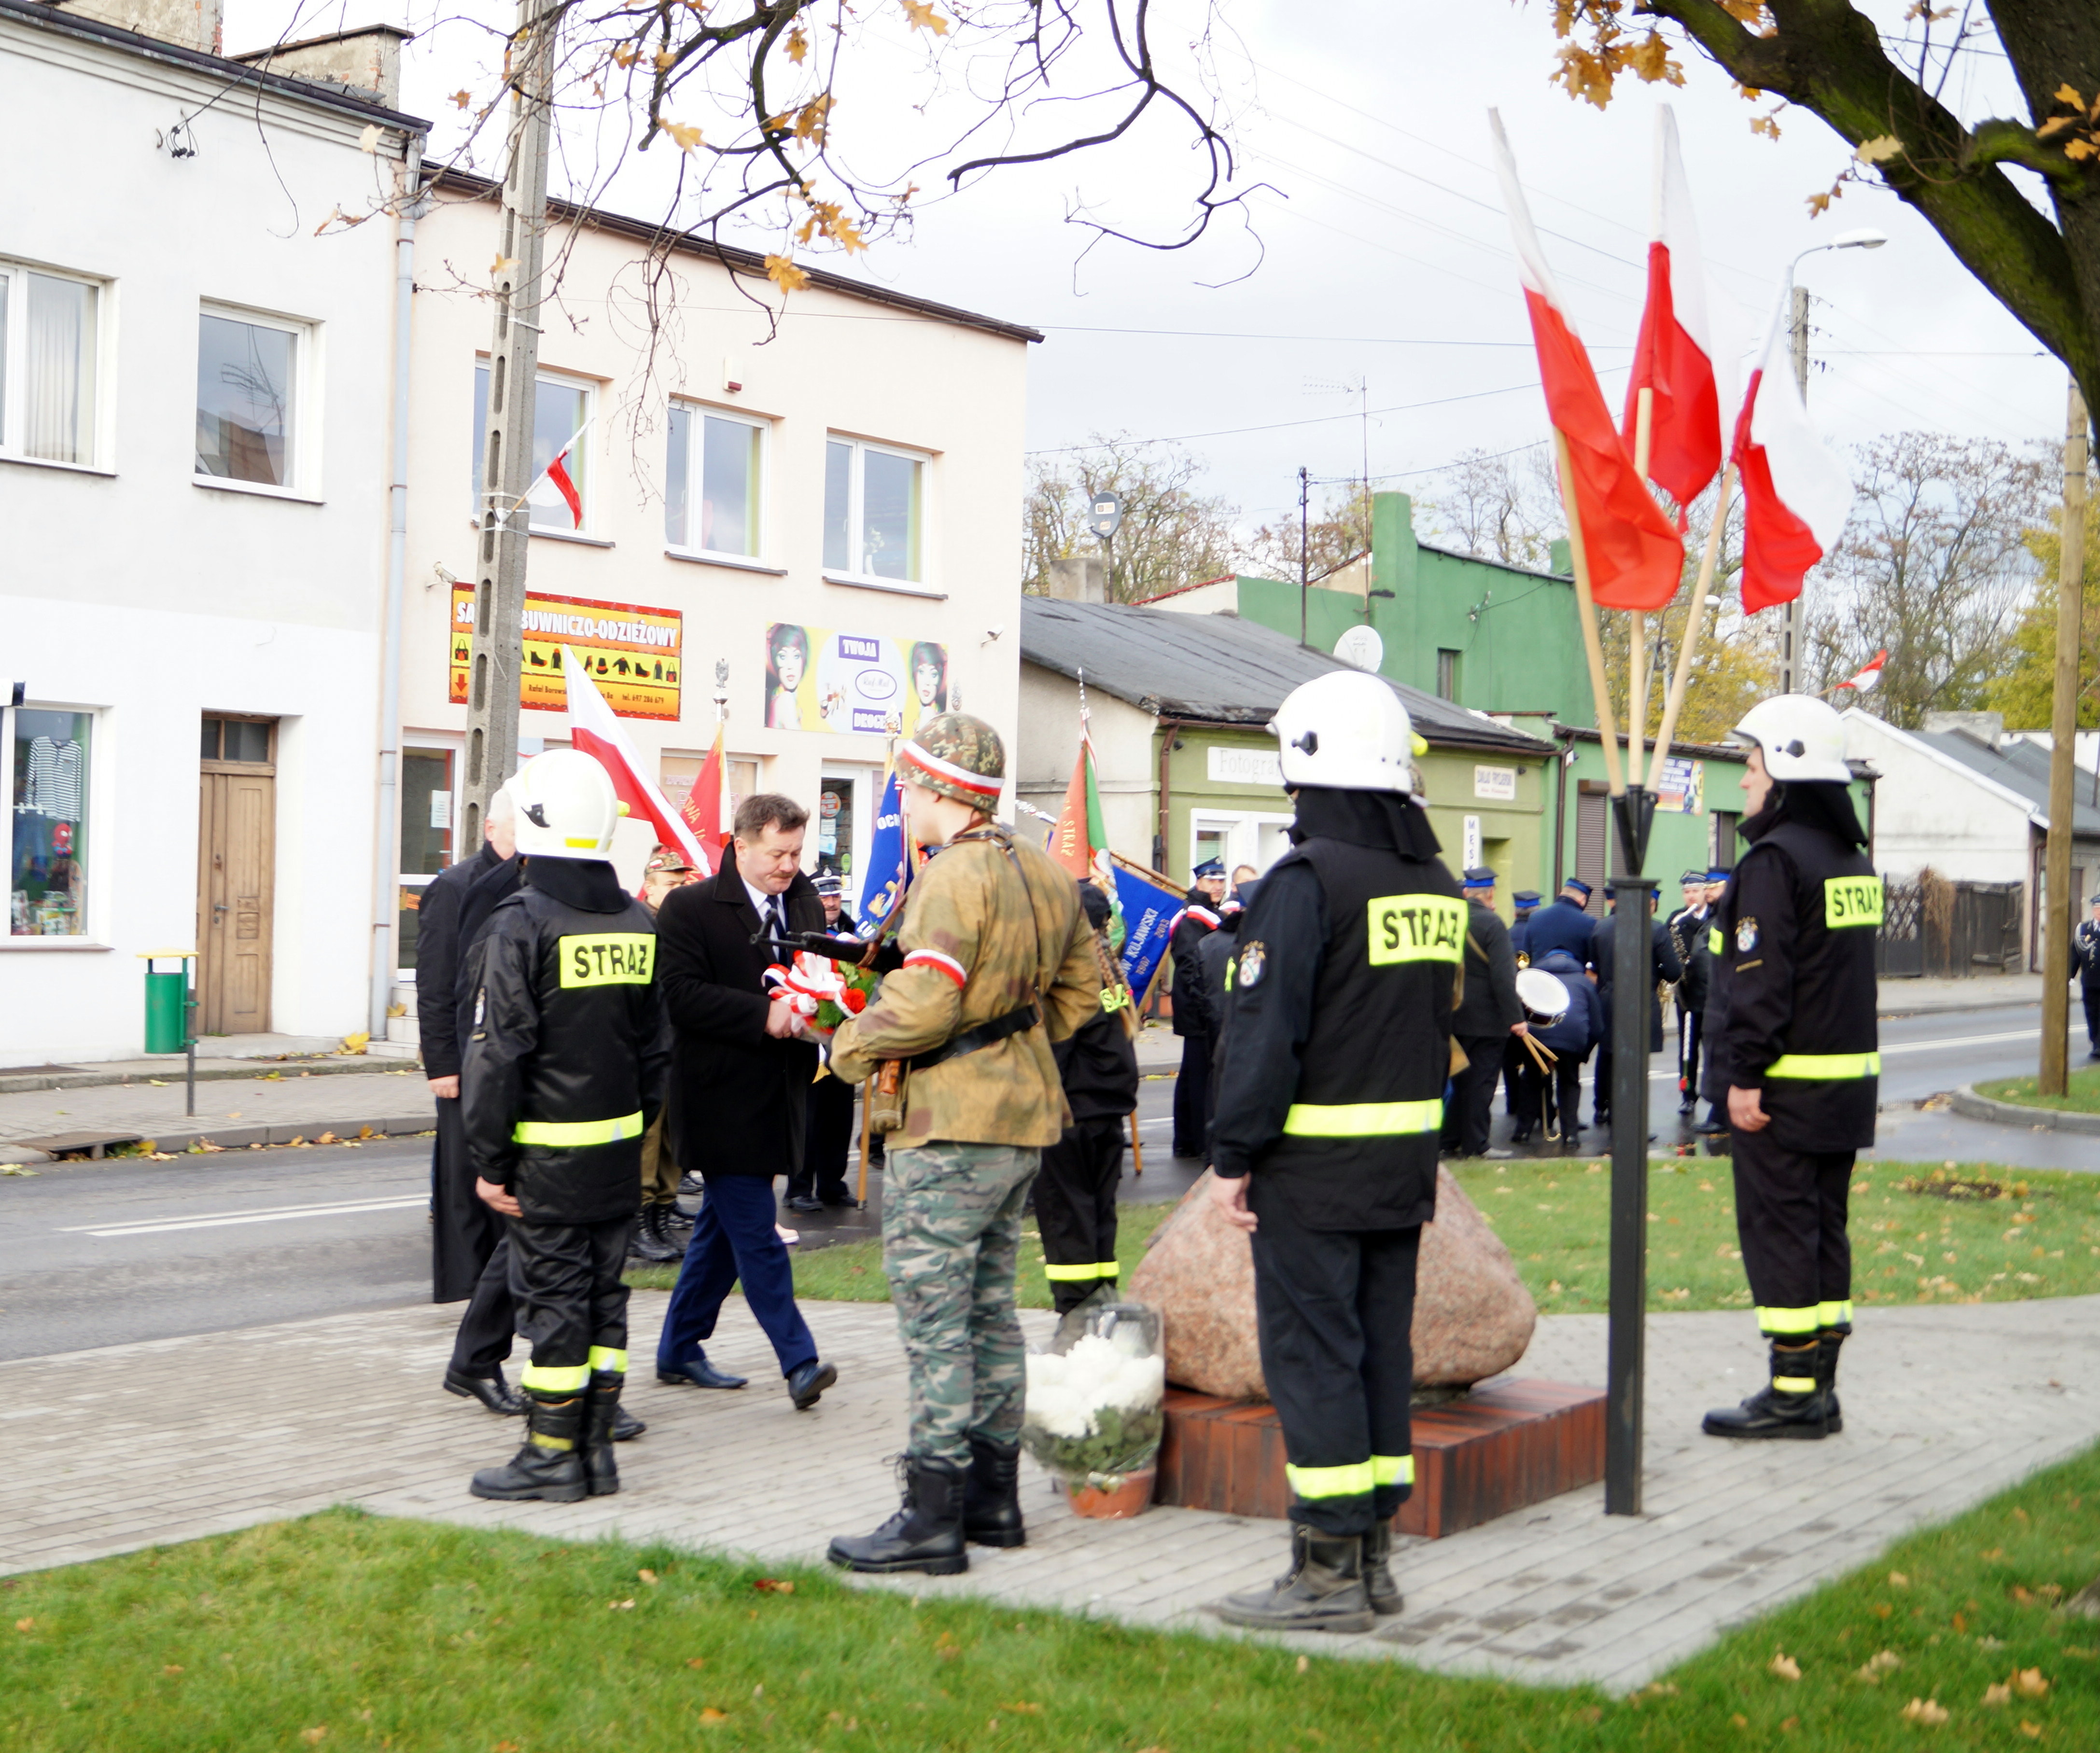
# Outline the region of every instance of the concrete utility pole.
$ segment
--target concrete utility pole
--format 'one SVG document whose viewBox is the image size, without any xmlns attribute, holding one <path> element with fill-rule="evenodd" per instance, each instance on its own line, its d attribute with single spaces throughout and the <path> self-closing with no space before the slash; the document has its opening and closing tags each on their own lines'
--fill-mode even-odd
<svg viewBox="0 0 2100 1753">
<path fill-rule="evenodd" d="M 1802 595 L 1798 595 L 1785 605 L 1780 633 L 1780 691 L 1789 694 L 1800 691 L 1802 670 Z M 1808 375 L 1808 320 L 1809 296 L 1806 289 L 1797 285 L 1792 288 L 1789 316 L 1789 348 L 1797 384 L 1805 405 Z"/>
<path fill-rule="evenodd" d="M 540 0 L 520 0 L 518 32 L 511 46 L 512 90 L 508 170 L 502 186 L 483 455 L 473 633 L 470 665 L 465 807 L 461 814 L 460 857 L 479 852 L 489 800 L 511 775 L 516 765 L 530 509 L 523 497 L 534 478 L 533 439 L 546 213 L 556 10 Z"/>
<path fill-rule="evenodd" d="M 2063 458 L 2062 531 L 2053 706 L 2049 817 L 2045 865 L 2043 1027 L 2038 1081 L 2041 1095 L 2067 1094 L 2071 932 L 2076 915 L 2076 899 L 2070 893 L 2073 835 L 2076 723 L 2083 630 L 2084 533 L 2089 425 L 2088 412 L 2075 380 L 2070 387 Z"/>
</svg>

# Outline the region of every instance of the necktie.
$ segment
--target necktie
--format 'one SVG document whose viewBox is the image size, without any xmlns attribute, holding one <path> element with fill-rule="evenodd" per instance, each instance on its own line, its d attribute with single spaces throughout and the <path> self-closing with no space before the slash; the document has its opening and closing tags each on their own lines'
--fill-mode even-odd
<svg viewBox="0 0 2100 1753">
<path fill-rule="evenodd" d="M 777 940 L 785 938 L 786 928 L 781 903 L 777 896 L 769 903 L 768 914 L 769 933 Z"/>
</svg>

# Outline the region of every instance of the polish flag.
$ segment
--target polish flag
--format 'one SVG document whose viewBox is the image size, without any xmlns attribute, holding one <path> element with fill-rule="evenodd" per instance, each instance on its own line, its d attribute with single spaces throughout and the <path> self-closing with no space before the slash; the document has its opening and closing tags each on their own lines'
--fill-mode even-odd
<svg viewBox="0 0 2100 1753">
<path fill-rule="evenodd" d="M 1844 464 L 1828 450 L 1808 417 L 1789 363 L 1780 350 L 1785 300 L 1773 318 L 1736 422 L 1731 454 L 1738 469 L 1745 506 L 1741 596 L 1746 614 L 1798 598 L 1805 575 L 1833 550 L 1847 518 L 1854 491 Z"/>
<path fill-rule="evenodd" d="M 1732 363 L 1716 345 L 1698 234 L 1671 109 L 1658 106 L 1652 235 L 1648 257 L 1648 292 L 1621 425 L 1628 453 L 1635 455 L 1640 391 L 1652 391 L 1648 475 L 1677 502 L 1681 530 L 1685 509 L 1719 471 L 1724 448 L 1721 374 L 1732 377 Z"/>
<path fill-rule="evenodd" d="M 650 778 L 636 749 L 581 663 L 567 647 L 562 650 L 570 733 L 572 746 L 596 759 L 611 777 L 616 796 L 627 805 L 629 816 L 651 822 L 660 843 L 676 846 L 684 852 L 689 863 L 703 874 L 712 874 L 717 865 L 705 852 L 684 817 L 669 805 L 658 786 Z"/>
<path fill-rule="evenodd" d="M 1564 485 L 1575 508 L 1594 600 L 1600 607 L 1655 611 L 1667 604 L 1679 588 L 1683 569 L 1683 541 L 1641 479 L 1615 426 L 1589 358 L 1551 276 L 1524 200 L 1498 112 L 1489 111 L 1493 145 L 1551 423 L 1564 442 L 1568 480 Z"/>
<path fill-rule="evenodd" d="M 580 529 L 583 509 L 580 492 L 567 467 L 566 460 L 588 427 L 588 421 L 556 455 L 529 488 L 526 496 L 528 504 L 551 510 L 558 502 L 565 505 L 571 519 L 572 528 Z"/>
<path fill-rule="evenodd" d="M 1837 685 L 1838 689 L 1851 689 L 1863 693 L 1871 690 L 1878 684 L 1883 667 L 1889 654 L 1884 648 L 1873 659 L 1852 677 Z"/>
<path fill-rule="evenodd" d="M 719 724 L 716 740 L 679 811 L 708 856 L 710 869 L 719 865 L 721 848 L 731 835 L 735 804 L 726 782 L 724 730 Z"/>
</svg>

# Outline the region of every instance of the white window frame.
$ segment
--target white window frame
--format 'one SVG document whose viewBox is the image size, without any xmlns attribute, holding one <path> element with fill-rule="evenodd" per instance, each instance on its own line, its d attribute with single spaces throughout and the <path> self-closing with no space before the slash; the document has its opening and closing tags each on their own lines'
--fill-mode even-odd
<svg viewBox="0 0 2100 1753">
<path fill-rule="evenodd" d="M 200 322 L 191 359 L 192 482 L 201 488 L 313 503 L 320 503 L 322 425 L 319 406 L 320 325 L 315 322 L 285 314 L 211 299 L 201 300 L 196 313 Z M 196 411 L 195 372 L 201 339 L 201 320 L 209 316 L 289 333 L 294 337 L 291 391 L 293 402 L 289 433 L 292 450 L 288 481 L 280 486 L 208 475 L 195 466 L 194 434 Z"/>
<path fill-rule="evenodd" d="M 107 748 L 112 712 L 108 707 L 85 703 L 27 698 L 20 711 L 63 712 L 89 716 L 93 720 L 86 775 L 88 791 L 86 825 L 90 857 L 86 878 L 83 932 L 68 936 L 13 936 L 11 918 L 0 916 L 0 953 L 108 951 L 104 933 L 108 882 L 100 873 L 100 845 L 110 821 L 110 807 L 102 796 L 109 757 Z M 7 790 L 5 859 L 11 882 L 13 852 L 12 777 L 16 710 L 6 698 L 0 698 L 0 754 L 4 754 Z"/>
<path fill-rule="evenodd" d="M 758 432 L 757 503 L 753 518 L 756 551 L 749 555 L 710 548 L 692 540 L 682 544 L 665 541 L 667 554 L 739 568 L 778 572 L 784 570 L 771 564 L 771 493 L 774 421 L 765 416 L 683 397 L 673 399 L 673 410 L 686 416 L 689 422 L 685 489 L 688 535 L 695 535 L 699 518 L 699 487 L 704 448 L 704 420 L 712 417 L 752 429 Z M 668 470 L 668 430 L 666 436 Z"/>
<path fill-rule="evenodd" d="M 108 460 L 112 452 L 111 419 L 112 284 L 106 278 L 16 258 L 0 258 L 0 280 L 7 280 L 6 357 L 0 377 L 0 394 L 6 400 L 0 410 L 0 460 L 45 467 L 113 473 Z M 32 273 L 90 287 L 95 293 L 94 330 L 88 348 L 95 373 L 95 388 L 88 403 L 93 434 L 86 459 L 76 460 L 29 456 L 19 442 L 26 424 L 27 276 Z"/>
<path fill-rule="evenodd" d="M 587 462 L 579 493 L 583 503 L 582 521 L 573 528 L 540 527 L 527 520 L 530 536 L 611 547 L 612 542 L 599 534 L 596 526 L 597 459 L 593 448 L 600 394 L 604 386 L 599 379 L 541 365 L 536 371 L 536 390 L 541 382 L 582 393 L 585 426 L 582 440 Z M 483 508 L 483 464 L 484 430 L 478 429 L 470 432 L 469 443 L 471 513 L 474 528 L 479 529 Z M 477 352 L 473 363 L 475 373 L 493 376 L 490 355 Z M 470 384 L 470 409 L 480 399 L 474 395 Z"/>
<path fill-rule="evenodd" d="M 825 468 L 820 478 L 819 530 L 829 510 L 820 495 L 827 491 L 828 446 L 834 443 L 848 445 L 854 453 L 849 476 L 848 548 L 849 557 L 862 553 L 864 529 L 864 458 L 869 452 L 907 460 L 919 466 L 920 570 L 923 575 L 932 573 L 932 454 L 903 446 L 859 438 L 848 433 L 827 431 Z M 947 593 L 934 587 L 926 576 L 907 580 L 824 565 L 821 574 L 827 582 L 944 600 Z"/>
<path fill-rule="evenodd" d="M 1186 868 L 1193 872 L 1200 835 L 1206 831 L 1222 834 L 1228 854 L 1224 859 L 1228 882 L 1233 868 L 1242 864 L 1255 865 L 1259 874 L 1265 874 L 1274 857 L 1264 863 L 1260 855 L 1260 832 L 1265 826 L 1284 831 L 1295 819 L 1290 813 L 1228 809 L 1199 804 L 1192 807 L 1189 818 Z"/>
</svg>

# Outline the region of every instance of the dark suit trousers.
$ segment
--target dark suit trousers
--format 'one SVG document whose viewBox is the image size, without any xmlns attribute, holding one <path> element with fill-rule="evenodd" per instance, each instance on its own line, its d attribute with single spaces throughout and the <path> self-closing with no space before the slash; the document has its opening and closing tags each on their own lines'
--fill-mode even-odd
<svg viewBox="0 0 2100 1753">
<path fill-rule="evenodd" d="M 846 1177 L 856 1115 L 855 1087 L 827 1074 L 810 1085 L 806 1103 L 806 1126 L 800 1168 L 788 1178 L 788 1196 L 816 1197 L 831 1204 L 844 1203 L 853 1196 Z"/>
<path fill-rule="evenodd" d="M 516 1322 L 515 1304 L 510 1281 L 510 1249 L 507 1235 L 501 1239 L 479 1276 L 456 1335 L 451 1367 L 457 1372 L 472 1376 L 491 1377 L 499 1373 L 501 1364 L 510 1357 Z"/>
<path fill-rule="evenodd" d="M 1183 1057 L 1174 1092 L 1172 1153 L 1176 1157 L 1207 1158 L 1211 1062 L 1211 1040 L 1207 1034 L 1192 1034 L 1184 1037 Z"/>
<path fill-rule="evenodd" d="M 2081 991 L 2090 1049 L 2094 1055 L 2100 1056 L 2100 982 L 2081 982 Z"/>
<path fill-rule="evenodd" d="M 1454 1077 L 1452 1093 L 1447 1104 L 1441 1138 L 1443 1146 L 1467 1157 L 1480 1156 L 1488 1149 L 1490 1138 L 1493 1091 L 1501 1075 L 1504 1037 L 1459 1037 L 1459 1044 L 1469 1064 Z"/>
<path fill-rule="evenodd" d="M 741 1280 L 750 1310 L 771 1341 L 784 1376 L 818 1355 L 813 1337 L 796 1304 L 789 1253 L 776 1232 L 777 1207 L 770 1177 L 719 1174 L 705 1178 L 706 1189 L 662 1328 L 657 1354 L 660 1371 L 699 1357 L 733 1285 Z"/>
<path fill-rule="evenodd" d="M 477 1196 L 474 1174 L 467 1149 L 460 1102 L 456 1098 L 435 1100 L 437 1127 L 434 1143 L 432 1185 L 433 1302 L 459 1302 L 473 1295 L 476 1282 L 503 1235 L 503 1220 Z"/>
</svg>

